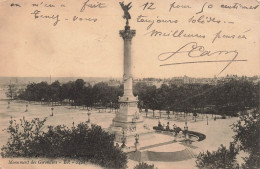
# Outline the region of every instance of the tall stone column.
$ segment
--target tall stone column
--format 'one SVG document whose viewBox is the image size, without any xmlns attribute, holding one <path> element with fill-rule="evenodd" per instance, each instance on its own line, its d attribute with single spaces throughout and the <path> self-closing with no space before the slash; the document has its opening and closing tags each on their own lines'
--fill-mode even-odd
<svg viewBox="0 0 260 169">
<path fill-rule="evenodd" d="M 135 30 L 130 30 L 130 26 L 125 26 L 125 30 L 122 30 L 119 32 L 121 37 L 123 38 L 124 42 L 124 73 L 123 77 L 124 85 L 124 93 L 123 98 L 128 97 L 128 99 L 133 99 L 133 90 L 132 85 L 133 81 L 132 70 L 132 61 L 131 50 L 132 38 L 135 36 L 136 32 Z"/>
</svg>

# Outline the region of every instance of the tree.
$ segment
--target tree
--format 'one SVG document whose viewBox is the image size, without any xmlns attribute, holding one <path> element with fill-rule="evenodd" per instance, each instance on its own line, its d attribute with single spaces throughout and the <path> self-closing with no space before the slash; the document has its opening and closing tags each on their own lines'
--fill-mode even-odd
<svg viewBox="0 0 260 169">
<path fill-rule="evenodd" d="M 156 96 L 158 101 L 158 105 L 157 106 L 160 111 L 163 110 L 169 109 L 168 108 L 170 104 L 169 101 L 169 90 L 170 90 L 168 86 L 169 85 L 163 84 L 162 84 L 160 88 L 157 89 L 157 91 Z"/>
<path fill-rule="evenodd" d="M 53 82 L 50 86 L 50 97 L 52 102 L 55 102 L 60 100 L 61 93 L 60 95 L 61 91 L 61 89 L 60 82 L 58 81 Z"/>
<path fill-rule="evenodd" d="M 251 82 L 242 79 L 240 80 L 231 80 L 223 84 L 217 85 L 212 93 L 211 98 L 213 100 L 212 98 L 215 98 L 215 102 L 212 104 L 216 105 L 216 109 L 218 113 L 221 112 L 226 112 L 228 116 L 229 115 L 234 116 L 238 111 L 242 111 L 248 108 L 258 107 L 259 103 L 259 86 L 255 85 Z"/>
<path fill-rule="evenodd" d="M 107 83 L 102 82 L 95 84 L 93 87 L 93 95 L 94 103 L 98 104 L 98 106 L 106 106 L 107 103 L 111 103 L 109 101 L 110 94 L 109 96 L 109 87 Z"/>
<path fill-rule="evenodd" d="M 28 101 L 37 101 L 38 99 L 37 92 L 35 91 L 37 91 L 36 87 L 36 83 L 29 83 L 31 84 L 27 85 L 27 88 L 25 92 L 27 94 L 25 94 Z"/>
<path fill-rule="evenodd" d="M 138 95 L 138 98 L 140 102 L 142 102 L 143 105 L 146 109 L 148 106 L 148 94 L 147 89 L 148 87 L 146 83 L 142 82 L 137 82 L 133 89 L 133 91 L 134 95 Z"/>
<path fill-rule="evenodd" d="M 73 101 L 74 99 L 74 103 L 75 109 L 77 105 L 79 105 L 83 104 L 84 97 L 83 93 L 84 91 L 85 83 L 83 79 L 77 79 L 73 84 L 72 82 L 72 87 L 70 93 L 72 97 Z"/>
<path fill-rule="evenodd" d="M 50 101 L 52 97 L 51 94 L 51 88 L 48 84 L 47 82 L 40 82 L 42 83 L 35 84 L 35 88 L 36 88 L 34 92 L 38 94 L 36 94 L 37 96 L 37 100 L 35 101 Z"/>
<path fill-rule="evenodd" d="M 153 110 L 153 118 L 154 116 L 154 112 L 157 107 L 158 109 L 158 100 L 156 90 L 156 86 L 149 86 L 147 89 L 147 96 L 149 96 L 145 99 L 148 99 L 144 101 L 146 101 L 148 106 Z"/>
<path fill-rule="evenodd" d="M 233 129 L 236 134 L 234 137 L 234 143 L 238 145 L 240 149 L 241 150 L 246 152 L 249 153 L 249 157 L 245 158 L 245 163 L 242 168 L 255 169 L 260 168 L 260 150 L 259 152 L 260 146 L 260 119 L 259 110 L 256 110 L 251 113 L 247 113 L 241 116 L 238 122 L 233 124 Z"/>
<path fill-rule="evenodd" d="M 200 153 L 197 158 L 196 163 L 197 167 L 202 169 L 207 168 L 235 169 L 239 168 L 236 160 L 236 156 L 239 151 L 244 151 L 248 153 L 248 157 L 244 158 L 245 162 L 241 167 L 244 169 L 256 169 L 260 168 L 260 155 L 259 151 L 260 145 L 260 121 L 259 110 L 253 110 L 255 111 L 247 112 L 241 116 L 238 122 L 234 123 L 232 127 L 236 134 L 234 137 L 234 141 L 230 143 L 229 149 L 228 149 L 222 145 L 217 151 L 213 151 L 212 153 L 208 151 L 205 153 Z"/>
<path fill-rule="evenodd" d="M 83 91 L 84 94 L 83 99 L 84 105 L 88 106 L 86 107 L 91 107 L 92 109 L 93 103 L 94 103 L 92 98 L 94 97 L 93 94 L 92 86 L 89 86 L 84 88 L 84 93 Z"/>
<path fill-rule="evenodd" d="M 62 101 L 66 99 L 68 99 L 70 103 L 70 98 L 69 93 L 72 87 L 72 82 L 71 81 L 69 82 L 61 85 L 61 87 L 60 100 L 62 100 Z"/>
<path fill-rule="evenodd" d="M 6 94 L 6 98 L 7 97 L 11 100 L 13 100 L 16 96 L 17 95 L 15 87 L 13 84 L 9 84 L 8 87 L 8 91 L 4 94 Z"/>
</svg>

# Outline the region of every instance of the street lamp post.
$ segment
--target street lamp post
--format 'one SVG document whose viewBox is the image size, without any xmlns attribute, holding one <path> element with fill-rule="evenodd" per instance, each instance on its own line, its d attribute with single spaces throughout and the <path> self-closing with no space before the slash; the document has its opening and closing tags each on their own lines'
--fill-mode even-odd
<svg viewBox="0 0 260 169">
<path fill-rule="evenodd" d="M 188 128 L 187 121 L 185 121 L 184 131 L 185 133 L 185 140 L 187 140 L 188 130 Z"/>
<path fill-rule="evenodd" d="M 187 121 L 185 121 L 185 123 L 184 130 L 187 131 L 188 130 Z"/>
<path fill-rule="evenodd" d="M 89 124 L 90 120 L 90 116 L 91 114 L 88 110 L 87 116 L 88 114 L 88 121 L 87 121 Z"/>
<path fill-rule="evenodd" d="M 137 133 L 135 136 L 135 146 L 136 152 L 139 148 L 139 135 Z"/>
<path fill-rule="evenodd" d="M 28 104 L 26 104 L 26 108 L 25 112 L 28 112 Z"/>
<path fill-rule="evenodd" d="M 10 101 L 8 101 L 8 105 L 7 109 L 11 108 L 10 107 Z"/>
<path fill-rule="evenodd" d="M 123 129 L 122 138 L 122 143 L 121 148 L 125 148 L 126 147 L 125 142 L 126 140 L 124 131 Z"/>
<path fill-rule="evenodd" d="M 54 108 L 52 106 L 51 108 L 52 113 L 51 116 L 55 115 L 53 113 Z"/>
<path fill-rule="evenodd" d="M 207 126 L 208 124 L 208 116 L 206 114 L 207 122 Z"/>
</svg>

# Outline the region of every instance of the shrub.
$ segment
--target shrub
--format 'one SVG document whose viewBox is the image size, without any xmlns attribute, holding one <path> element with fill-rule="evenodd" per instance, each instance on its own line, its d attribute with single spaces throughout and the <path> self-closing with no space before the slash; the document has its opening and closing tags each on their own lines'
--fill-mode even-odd
<svg viewBox="0 0 260 169">
<path fill-rule="evenodd" d="M 133 168 L 136 169 L 156 169 L 158 168 L 153 165 L 155 164 L 150 165 L 146 163 L 142 162 L 143 163 L 140 163 Z"/>
<path fill-rule="evenodd" d="M 29 157 L 33 156 L 37 153 L 39 140 L 42 134 L 41 128 L 42 128 L 46 120 L 46 117 L 43 121 L 38 118 L 31 120 L 31 122 L 26 121 L 24 117 L 22 118 L 24 119 L 20 119 L 20 124 L 17 124 L 16 121 L 11 119 L 9 122 L 9 127 L 7 128 L 7 132 L 11 134 L 9 138 L 6 146 L 3 146 L 1 150 L 2 150 L 1 155 L 3 157 Z"/>
<path fill-rule="evenodd" d="M 238 153 L 238 149 L 232 144 L 231 143 L 229 148 L 230 149 L 228 149 L 222 145 L 221 146 L 217 151 L 209 152 L 208 150 L 205 154 L 204 152 L 199 154 L 197 157 L 196 164 L 197 167 L 201 169 L 238 169 L 239 167 L 236 161 L 236 156 Z"/>
<path fill-rule="evenodd" d="M 42 120 L 34 119 L 30 122 L 26 121 L 24 117 L 18 125 L 16 121 L 11 119 L 9 127 L 7 128 L 7 132 L 10 133 L 10 137 L 6 146 L 2 146 L 1 153 L 2 157 L 45 157 L 49 158 L 58 157 L 68 157 L 82 160 L 83 161 L 89 161 L 96 164 L 110 168 L 126 168 L 127 159 L 126 154 L 119 149 L 114 146 L 114 135 L 111 135 L 103 130 L 100 126 L 94 125 L 92 124 L 90 128 L 87 123 L 80 123 L 75 127 L 69 128 L 64 125 L 62 126 L 60 125 L 55 127 L 51 126 L 48 126 L 48 131 L 46 132 L 41 131 L 41 127 L 42 128 L 46 119 Z"/>
</svg>

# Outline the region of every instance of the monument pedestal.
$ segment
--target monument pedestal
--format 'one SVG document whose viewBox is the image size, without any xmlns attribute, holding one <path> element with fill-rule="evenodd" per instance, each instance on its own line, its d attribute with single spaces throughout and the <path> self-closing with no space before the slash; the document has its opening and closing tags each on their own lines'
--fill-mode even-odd
<svg viewBox="0 0 260 169">
<path fill-rule="evenodd" d="M 138 99 L 135 97 L 128 97 L 124 96 L 126 97 L 120 97 L 119 100 L 120 107 L 119 112 L 118 112 L 113 120 L 113 126 L 119 126 L 126 130 L 126 129 L 133 130 L 135 129 L 133 124 L 143 122 L 142 116 L 140 115 L 139 117 L 139 110 L 137 106 L 138 104 Z"/>
<path fill-rule="evenodd" d="M 127 138 L 125 139 L 126 143 L 129 142 L 130 137 L 131 139 L 132 140 L 136 134 L 141 134 L 140 132 L 144 129 L 143 126 L 143 119 L 139 112 L 139 110 L 137 106 L 138 102 L 138 101 L 137 97 L 131 96 L 124 96 L 119 98 L 119 102 L 120 106 L 119 112 L 117 112 L 115 117 L 112 121 L 112 123 L 110 131 L 111 133 L 115 134 L 116 138 L 115 141 L 118 142 L 122 142 L 123 137 Z M 123 134 L 124 131 L 124 136 Z"/>
</svg>

